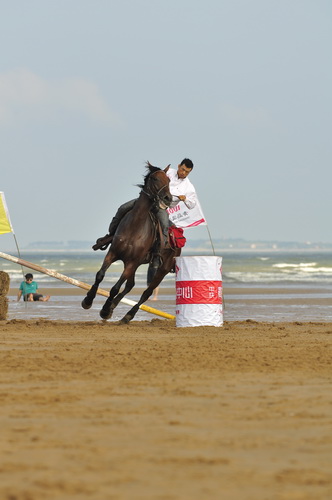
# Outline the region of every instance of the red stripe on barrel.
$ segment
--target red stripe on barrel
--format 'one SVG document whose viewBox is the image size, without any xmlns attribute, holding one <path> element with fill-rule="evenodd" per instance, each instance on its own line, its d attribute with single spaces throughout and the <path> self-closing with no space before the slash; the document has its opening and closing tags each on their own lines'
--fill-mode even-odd
<svg viewBox="0 0 332 500">
<path fill-rule="evenodd" d="M 222 304 L 222 281 L 202 280 L 197 280 L 195 281 L 176 281 L 176 304 Z"/>
</svg>

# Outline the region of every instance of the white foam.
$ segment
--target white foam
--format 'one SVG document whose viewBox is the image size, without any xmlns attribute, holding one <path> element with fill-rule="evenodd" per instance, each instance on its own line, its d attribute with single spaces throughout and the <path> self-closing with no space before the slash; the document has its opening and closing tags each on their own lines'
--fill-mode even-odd
<svg viewBox="0 0 332 500">
<path fill-rule="evenodd" d="M 289 263 L 284 263 L 272 264 L 274 265 L 271 267 L 277 268 L 281 268 L 279 269 L 286 268 L 299 268 L 312 267 L 318 264 L 316 262 L 312 262 L 310 263 L 301 263 L 297 264 Z"/>
</svg>

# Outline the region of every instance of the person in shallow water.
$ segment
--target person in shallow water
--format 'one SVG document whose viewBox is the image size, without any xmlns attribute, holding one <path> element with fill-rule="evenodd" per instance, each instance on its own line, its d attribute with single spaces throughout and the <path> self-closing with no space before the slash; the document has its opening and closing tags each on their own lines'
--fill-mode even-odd
<svg viewBox="0 0 332 500">
<path fill-rule="evenodd" d="M 30 272 L 25 275 L 25 281 L 22 281 L 20 285 L 17 300 L 18 302 L 23 294 L 23 301 L 47 301 L 50 299 L 50 295 L 46 295 L 45 298 L 41 293 L 37 293 L 38 287 L 38 283 L 35 281 L 33 281 L 33 276 Z"/>
</svg>

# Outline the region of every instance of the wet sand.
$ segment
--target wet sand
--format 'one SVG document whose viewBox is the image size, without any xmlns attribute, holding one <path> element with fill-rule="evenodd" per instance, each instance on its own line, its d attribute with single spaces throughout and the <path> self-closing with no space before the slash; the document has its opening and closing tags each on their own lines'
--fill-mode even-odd
<svg viewBox="0 0 332 500">
<path fill-rule="evenodd" d="M 172 320 L 153 319 L 122 325 L 112 322 L 78 322 L 10 320 L 0 322 L 1 361 L 0 412 L 0 498 L 6 500 L 138 499 L 183 500 L 219 499 L 232 500 L 326 500 L 332 498 L 332 369 L 331 364 L 332 322 L 263 323 L 254 321 L 226 322 L 223 327 L 177 328 Z"/>
<path fill-rule="evenodd" d="M 283 287 L 270 286 L 258 287 L 243 286 L 239 287 L 224 285 L 223 291 L 224 307 L 224 320 L 229 321 L 235 321 L 251 319 L 258 321 L 317 321 L 332 322 L 332 290 L 328 287 L 312 287 L 308 286 L 299 288 L 287 286 Z M 9 298 L 9 319 L 35 319 L 39 316 L 49 320 L 94 321 L 99 319 L 99 311 L 106 298 L 97 294 L 93 309 L 84 312 L 81 306 L 81 298 L 86 294 L 85 290 L 71 286 L 63 287 L 41 288 L 39 292 L 52 297 L 48 303 L 35 303 L 30 307 L 26 308 L 22 302 L 16 303 L 17 290 L 11 288 Z M 157 301 L 148 300 L 145 305 L 172 315 L 175 315 L 175 288 L 160 287 Z M 115 309 L 114 320 L 120 320 L 128 310 L 128 306 L 120 305 Z M 144 290 L 136 287 L 126 298 L 137 301 Z M 151 314 L 139 311 L 135 319 L 140 320 L 151 320 Z"/>
<path fill-rule="evenodd" d="M 242 295 L 246 295 L 250 296 L 255 295 L 286 295 L 291 293 L 297 295 L 307 295 L 327 293 L 327 289 L 322 287 L 320 288 L 305 287 L 299 288 L 281 287 L 270 286 L 268 287 L 248 287 L 244 286 L 238 287 L 230 287 L 224 284 L 223 291 L 226 296 Z M 65 287 L 50 287 L 44 288 L 40 287 L 40 293 L 61 296 L 83 296 L 86 294 L 86 290 L 73 286 L 69 286 Z M 175 295 L 175 287 L 159 287 L 159 295 Z M 136 287 L 127 295 L 141 295 L 145 289 Z M 10 288 L 9 292 L 9 296 L 17 296 L 17 288 Z M 330 293 L 331 306 L 332 304 L 332 294 Z"/>
</svg>

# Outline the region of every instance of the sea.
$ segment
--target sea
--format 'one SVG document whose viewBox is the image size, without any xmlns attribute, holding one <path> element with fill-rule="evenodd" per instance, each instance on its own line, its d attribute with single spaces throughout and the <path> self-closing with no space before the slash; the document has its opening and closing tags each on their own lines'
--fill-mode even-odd
<svg viewBox="0 0 332 500">
<path fill-rule="evenodd" d="M 223 311 L 225 321 L 243 321 L 248 320 L 274 322 L 285 321 L 332 321 L 332 252 L 325 250 L 227 250 L 214 253 L 222 257 Z M 54 294 L 48 302 L 25 303 L 16 301 L 16 295 L 9 296 L 8 319 L 31 319 L 42 318 L 52 320 L 77 321 L 100 321 L 99 311 L 106 298 L 97 296 L 91 309 L 87 311 L 82 309 L 80 296 Z M 40 250 L 36 251 L 21 251 L 20 255 L 22 259 L 91 285 L 104 257 L 103 252 L 83 251 Z M 1 258 L 0 263 L 0 270 L 6 271 L 10 277 L 10 288 L 16 292 L 23 277 L 23 273 L 32 272 L 41 292 L 46 296 L 48 288 L 70 288 L 74 286 L 47 275 L 21 266 Z M 175 274 L 168 274 L 163 281 L 159 289 L 173 289 L 174 293 L 159 293 L 157 302 L 148 301 L 145 305 L 172 315 L 175 315 Z M 122 262 L 113 263 L 100 287 L 108 291 L 117 280 L 123 268 Z M 146 285 L 147 266 L 143 265 L 137 270 L 135 288 L 143 289 Z M 112 320 L 119 321 L 130 307 L 126 304 L 120 303 L 116 309 Z M 140 311 L 136 315 L 135 320 L 149 320 L 153 317 L 163 317 Z M 211 255 L 211 253 L 189 251 L 183 251 L 182 256 L 203 255 Z M 140 296 L 134 294 L 127 298 L 136 301 Z"/>
</svg>

